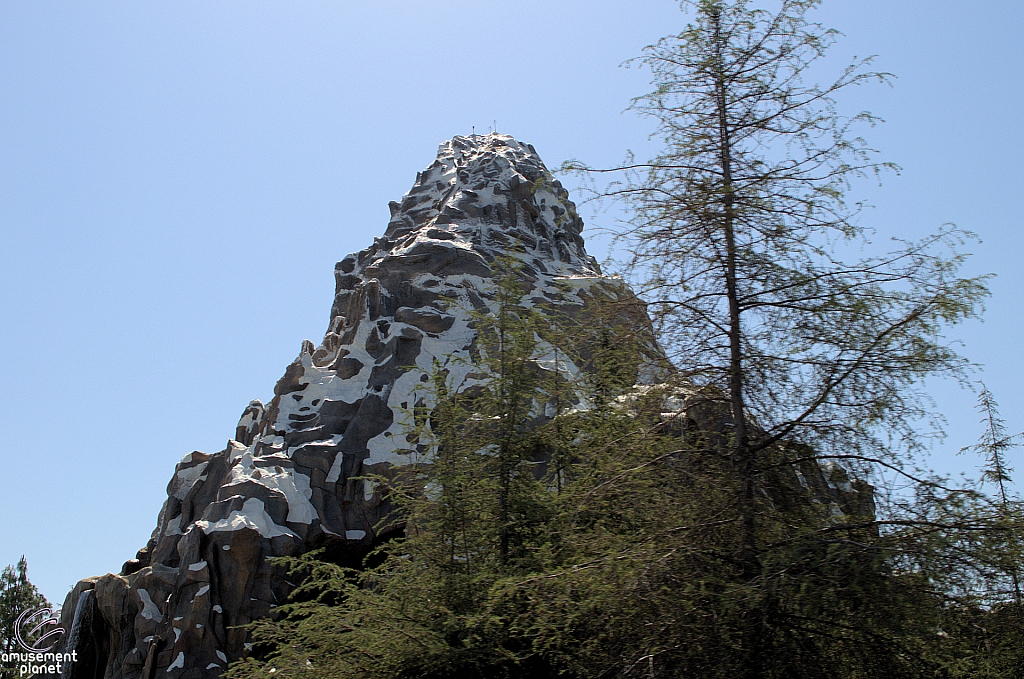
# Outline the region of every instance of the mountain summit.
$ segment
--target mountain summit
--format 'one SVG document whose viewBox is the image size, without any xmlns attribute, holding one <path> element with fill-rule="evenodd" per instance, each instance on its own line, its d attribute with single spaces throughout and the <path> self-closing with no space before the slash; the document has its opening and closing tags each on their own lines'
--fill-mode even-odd
<svg viewBox="0 0 1024 679">
<path fill-rule="evenodd" d="M 62 623 L 69 632 L 65 650 L 78 650 L 79 662 L 70 669 L 70 677 L 189 679 L 214 676 L 246 652 L 246 624 L 285 601 L 292 587 L 281 570 L 268 564 L 265 557 L 295 555 L 320 546 L 353 566 L 384 537 L 375 532 L 390 509 L 365 475 L 385 475 L 430 455 L 419 440 L 409 440 L 413 408 L 429 408 L 436 402 L 431 377 L 440 374 L 454 391 L 466 390 L 488 377 L 477 359 L 483 349 L 474 319 L 495 309 L 495 272 L 509 262 L 523 294 L 519 304 L 583 324 L 607 323 L 610 317 L 647 338 L 653 356 L 658 353 L 645 309 L 620 278 L 605 276 L 584 248 L 581 220 L 565 189 L 549 173 L 533 147 L 501 134 L 457 136 L 441 145 L 437 157 L 400 201 L 390 203 L 391 217 L 383 236 L 366 249 L 344 258 L 335 268 L 336 290 L 328 331 L 318 347 L 307 340 L 276 386 L 270 403 L 250 402 L 225 449 L 217 453 L 189 452 L 176 467 L 152 538 L 119 573 L 81 580 L 65 601 Z M 589 369 L 566 358 L 550 360 L 556 349 L 540 340 L 536 369 L 562 371 L 570 378 Z M 587 358 L 588 348 L 577 345 L 569 355 Z"/>
</svg>

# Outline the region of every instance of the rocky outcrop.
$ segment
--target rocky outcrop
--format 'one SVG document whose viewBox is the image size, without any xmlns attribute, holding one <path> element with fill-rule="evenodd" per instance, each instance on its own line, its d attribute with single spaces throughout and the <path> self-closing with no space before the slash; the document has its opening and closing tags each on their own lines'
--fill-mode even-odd
<svg viewBox="0 0 1024 679">
<path fill-rule="evenodd" d="M 389 510 L 365 475 L 386 474 L 430 455 L 422 442 L 410 439 L 412 409 L 432 406 L 434 375 L 443 374 L 450 390 L 466 390 L 483 379 L 479 358 L 488 344 L 479 340 L 474 318 L 494 308 L 496 263 L 509 258 L 523 294 L 521 303 L 588 327 L 615 325 L 632 328 L 653 357 L 657 352 L 646 311 L 620 279 L 604 275 L 584 249 L 581 220 L 566 191 L 550 175 L 532 147 L 500 134 L 453 138 L 440 147 L 438 156 L 399 203 L 391 202 L 391 218 L 383 236 L 366 249 L 346 257 L 335 266 L 336 291 L 327 334 L 317 347 L 307 340 L 274 389 L 270 403 L 250 402 L 225 449 L 216 453 L 191 452 L 176 466 L 153 538 L 119 573 L 81 581 L 63 605 L 65 629 L 79 622 L 81 648 L 91 648 L 90 661 L 71 669 L 68 676 L 136 679 L 158 676 L 172 679 L 214 676 L 247 651 L 244 625 L 285 601 L 290 587 L 284 573 L 267 562 L 266 557 L 292 555 L 325 545 L 355 566 L 382 536 L 376 531 Z M 536 369 L 563 371 L 567 381 L 589 369 L 586 337 L 559 361 L 547 360 L 554 348 L 540 341 Z M 632 365 L 632 381 L 645 367 Z"/>
</svg>

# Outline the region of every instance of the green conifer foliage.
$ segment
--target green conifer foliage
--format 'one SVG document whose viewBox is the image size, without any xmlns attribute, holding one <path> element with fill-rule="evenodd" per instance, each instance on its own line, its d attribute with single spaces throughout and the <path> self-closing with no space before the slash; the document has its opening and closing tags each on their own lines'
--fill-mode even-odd
<svg viewBox="0 0 1024 679">
<path fill-rule="evenodd" d="M 452 385 L 446 372 L 433 374 L 434 403 L 419 406 L 409 419 L 414 429 L 406 439 L 420 442 L 425 452 L 421 461 L 402 470 L 395 479 L 374 479 L 396 509 L 381 533 L 401 529 L 402 537 L 382 545 L 368 560 L 365 571 L 348 570 L 319 560 L 315 553 L 289 563 L 306 577 L 291 604 L 281 607 L 278 619 L 254 623 L 255 655 L 232 668 L 230 677 L 253 677 L 274 668 L 276 676 L 373 677 L 517 676 L 526 670 L 539 677 L 554 672 L 545 658 L 537 654 L 518 625 L 535 603 L 521 599 L 524 589 L 508 585 L 545 571 L 561 550 L 562 537 L 553 531 L 561 488 L 577 477 L 577 449 L 570 442 L 582 434 L 566 413 L 579 403 L 584 384 L 572 384 L 558 363 L 569 358 L 558 348 L 543 369 L 540 364 L 541 343 L 555 347 L 568 346 L 553 318 L 525 303 L 520 271 L 513 259 L 497 260 L 493 303 L 472 318 L 479 336 L 469 384 Z"/>
<path fill-rule="evenodd" d="M 29 580 L 27 576 L 27 562 L 24 555 L 15 566 L 6 566 L 0 574 L 0 649 L 5 652 L 18 652 L 19 648 L 16 641 L 15 628 L 18 617 L 25 612 L 50 607 L 49 603 L 46 599 Z"/>
</svg>

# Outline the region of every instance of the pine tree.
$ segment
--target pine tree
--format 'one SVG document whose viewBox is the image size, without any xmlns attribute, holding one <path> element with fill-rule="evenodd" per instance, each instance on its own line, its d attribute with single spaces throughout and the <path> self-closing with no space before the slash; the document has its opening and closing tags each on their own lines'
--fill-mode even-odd
<svg viewBox="0 0 1024 679">
<path fill-rule="evenodd" d="M 844 89 L 891 78 L 870 68 L 870 60 L 854 61 L 824 86 L 805 81 L 839 34 L 807 18 L 820 0 L 781 0 L 769 11 L 744 0 L 685 0 L 693 21 L 681 32 L 651 44 L 637 61 L 651 72 L 655 90 L 634 100 L 632 108 L 654 120 L 664 149 L 656 158 L 611 169 L 625 177 L 598 190 L 601 196 L 624 200 L 634 216 L 619 236 L 631 258 L 625 269 L 657 321 L 660 339 L 679 368 L 681 388 L 690 389 L 689 409 L 720 414 L 721 435 L 706 438 L 701 451 L 718 478 L 717 491 L 733 498 L 722 508 L 730 522 L 726 542 L 713 547 L 724 568 L 702 574 L 718 593 L 697 606 L 726 624 L 718 628 L 729 640 L 721 664 L 704 668 L 700 676 L 806 676 L 849 670 L 866 649 L 890 660 L 889 673 L 928 671 L 930 642 L 909 630 L 939 612 L 944 597 L 928 599 L 929 578 L 945 579 L 954 598 L 979 583 L 991 553 L 976 538 L 979 525 L 994 529 L 992 505 L 983 498 L 913 474 L 913 459 L 930 439 L 925 426 L 934 419 L 922 384 L 925 377 L 964 379 L 966 363 L 942 336 L 945 327 L 976 316 L 987 293 L 984 277 L 961 277 L 962 247 L 973 236 L 951 226 L 887 253 L 864 257 L 858 250 L 877 251 L 857 219 L 861 206 L 845 201 L 852 180 L 893 170 L 856 133 L 878 121 L 868 112 L 842 116 L 835 100 Z M 892 474 L 917 487 L 916 504 L 897 496 L 882 516 L 815 515 L 786 477 L 802 466 L 842 462 L 870 479 Z M 918 577 L 892 578 L 892 569 L 913 564 Z M 677 652 L 676 668 L 693 659 Z M 943 557 L 929 565 L 924 554 Z M 592 171 L 576 162 L 567 169 Z"/>
<path fill-rule="evenodd" d="M 33 611 L 50 607 L 49 603 L 46 599 L 29 580 L 27 576 L 27 561 L 23 555 L 16 566 L 6 566 L 0 574 L 0 647 L 5 652 L 18 652 L 19 648 L 16 639 L 16 624 L 19 617 L 27 611 Z"/>
<path fill-rule="evenodd" d="M 1017 568 L 1022 559 L 1019 549 L 1021 540 L 1014 532 L 1014 519 L 1021 514 L 1021 502 L 1012 496 L 1009 487 L 1012 482 L 1010 475 L 1013 470 L 1008 464 L 1007 453 L 1018 446 L 1023 434 L 1008 434 L 1004 420 L 1000 417 L 995 396 L 981 383 L 977 408 L 982 415 L 983 432 L 978 444 L 962 449 L 960 453 L 973 452 L 984 458 L 981 481 L 995 487 L 994 503 L 1005 524 L 1005 543 L 996 548 L 1007 558 L 1004 572 L 1010 583 L 1009 591 L 1017 608 L 1022 606 L 1020 574 Z"/>
</svg>

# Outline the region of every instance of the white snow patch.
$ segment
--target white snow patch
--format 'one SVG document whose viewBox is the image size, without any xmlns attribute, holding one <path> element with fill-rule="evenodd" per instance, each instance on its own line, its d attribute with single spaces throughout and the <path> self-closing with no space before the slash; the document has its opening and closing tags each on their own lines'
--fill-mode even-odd
<svg viewBox="0 0 1024 679">
<path fill-rule="evenodd" d="M 301 393 L 302 398 L 299 402 L 292 398 L 282 398 L 279 402 L 279 409 L 277 421 L 278 429 L 288 428 L 292 422 L 288 416 L 302 414 L 300 408 L 304 407 L 304 403 L 319 399 L 339 400 L 353 404 L 365 395 L 370 373 L 375 361 L 365 350 L 366 343 L 375 326 L 371 323 L 365 322 L 360 324 L 356 335 L 351 344 L 345 346 L 349 351 L 349 356 L 359 361 L 364 366 L 358 374 L 347 379 L 343 379 L 330 369 L 317 367 L 312 364 L 312 357 L 308 354 L 302 354 L 299 359 L 303 367 L 303 373 L 298 382 L 307 386 Z"/>
<path fill-rule="evenodd" d="M 455 319 L 452 326 L 438 337 L 424 336 L 416 360 L 417 370 L 410 370 L 402 374 L 392 386 L 388 399 L 388 405 L 394 415 L 393 421 L 387 430 L 370 439 L 366 444 L 369 455 L 363 465 L 387 463 L 396 466 L 406 465 L 415 461 L 416 444 L 407 440 L 406 436 L 413 428 L 413 407 L 421 400 L 428 409 L 434 404 L 436 397 L 433 389 L 421 380 L 422 374 L 431 375 L 439 368 L 448 372 L 448 387 L 451 392 L 463 390 L 473 381 L 467 381 L 467 375 L 474 370 L 469 351 L 477 332 L 469 327 L 470 316 L 461 304 L 454 304 L 446 310 Z M 337 458 L 331 472 L 335 482 L 340 474 L 340 463 Z M 469 303 L 466 299 L 463 304 L 468 307 Z"/>
<path fill-rule="evenodd" d="M 362 530 L 346 530 L 345 535 L 346 539 L 351 540 L 360 540 L 366 537 L 366 532 Z"/>
<path fill-rule="evenodd" d="M 200 571 L 207 567 L 207 563 L 204 559 L 203 561 L 197 562 L 189 565 L 188 570 L 191 571 Z"/>
<path fill-rule="evenodd" d="M 163 619 L 160 610 L 152 600 L 146 589 L 141 588 L 138 590 L 138 595 L 143 606 L 143 609 L 140 614 L 145 618 L 161 624 Z"/>
<path fill-rule="evenodd" d="M 164 536 L 182 535 L 181 525 L 182 515 L 180 514 L 175 517 L 167 521 L 166 527 L 164 532 Z"/>
<path fill-rule="evenodd" d="M 297 537 L 294 533 L 284 527 L 277 525 L 267 513 L 263 501 L 257 498 L 250 498 L 245 501 L 241 510 L 232 511 L 228 517 L 215 523 L 205 520 L 195 522 L 206 534 L 219 531 L 233 531 L 247 528 L 257 530 L 261 536 L 268 538 L 279 536 Z"/>
<path fill-rule="evenodd" d="M 250 452 L 246 452 L 241 457 L 239 462 L 231 469 L 230 481 L 222 487 L 226 488 L 246 482 L 252 482 L 277 491 L 284 495 L 288 503 L 289 510 L 286 521 L 296 523 L 310 524 L 316 516 L 316 511 L 310 501 L 312 494 L 309 477 L 294 470 L 280 466 L 270 467 L 261 467 L 255 466 Z"/>
<path fill-rule="evenodd" d="M 203 595 L 207 593 L 210 589 L 210 585 L 206 585 L 202 586 L 196 593 L 195 597 L 198 597 Z"/>
<path fill-rule="evenodd" d="M 336 455 L 332 464 L 332 466 L 326 479 L 326 483 L 335 483 L 339 480 L 343 462 L 344 454 L 340 450 Z"/>
<path fill-rule="evenodd" d="M 398 416 L 395 423 L 387 430 L 369 440 L 366 445 L 370 455 L 364 460 L 363 465 L 373 465 L 383 463 L 389 463 L 396 466 L 406 465 L 410 463 L 409 456 L 414 450 L 405 437 L 405 430 L 400 423 L 403 418 Z M 398 431 L 393 431 L 398 423 Z"/>
<path fill-rule="evenodd" d="M 168 673 L 175 669 L 184 667 L 184 652 L 180 651 L 178 655 L 174 661 L 168 666 L 167 671 Z"/>
<path fill-rule="evenodd" d="M 195 466 L 177 471 L 172 493 L 178 500 L 184 500 L 193 486 L 200 480 L 205 480 L 206 476 L 202 474 L 210 462 L 202 462 Z"/>
<path fill-rule="evenodd" d="M 223 613 L 222 609 L 220 605 L 213 605 L 212 610 L 218 613 Z"/>
<path fill-rule="evenodd" d="M 220 658 L 223 662 L 227 662 L 227 658 L 225 654 L 221 651 L 220 650 L 216 650 L 215 652 L 219 659 Z"/>
<path fill-rule="evenodd" d="M 533 360 L 538 366 L 547 371 L 562 374 L 571 381 L 576 379 L 580 375 L 580 370 L 564 351 L 559 350 L 541 337 L 536 333 L 534 333 L 536 351 Z"/>
<path fill-rule="evenodd" d="M 228 462 L 233 463 L 251 448 L 243 446 L 239 443 L 232 440 L 229 444 L 231 451 L 228 457 Z M 268 439 L 271 438 L 260 435 L 253 444 L 253 449 L 259 443 L 269 443 Z"/>
</svg>

